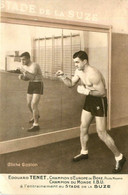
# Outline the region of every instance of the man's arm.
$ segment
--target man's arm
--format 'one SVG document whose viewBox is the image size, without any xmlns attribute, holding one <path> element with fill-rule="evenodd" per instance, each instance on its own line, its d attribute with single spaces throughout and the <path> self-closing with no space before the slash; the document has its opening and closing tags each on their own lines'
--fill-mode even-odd
<svg viewBox="0 0 128 195">
<path fill-rule="evenodd" d="M 70 79 L 67 77 L 66 76 L 63 72 L 63 71 L 60 70 L 56 72 L 56 76 L 58 76 L 58 78 L 59 78 L 63 81 L 66 86 L 71 87 L 75 86 L 78 81 L 79 81 L 79 77 L 77 75 L 73 75 L 75 76 L 71 78 L 73 79 Z"/>
<path fill-rule="evenodd" d="M 93 96 L 97 96 L 101 97 L 106 95 L 106 91 L 102 83 L 101 81 L 97 86 L 96 84 L 94 85 L 93 86 L 94 89 L 90 90 L 90 93 L 89 94 Z"/>
<path fill-rule="evenodd" d="M 77 90 L 78 93 L 88 96 L 87 95 L 97 96 L 98 97 L 102 97 L 106 95 L 105 83 L 101 75 L 99 74 L 100 75 L 96 74 L 93 74 L 89 79 L 90 85 L 85 85 L 87 86 L 82 85 L 78 85 Z"/>
<path fill-rule="evenodd" d="M 21 71 L 25 77 L 29 78 L 29 79 L 34 79 L 37 73 L 37 66 L 35 64 L 32 66 L 31 70 L 29 71 L 24 68 L 22 66 Z M 31 72 L 30 71 L 31 71 Z"/>
<path fill-rule="evenodd" d="M 90 78 L 90 82 L 92 83 L 92 87 L 88 86 L 85 87 L 90 90 L 89 94 L 93 96 L 100 96 L 98 97 L 102 96 L 101 97 L 106 95 L 105 83 L 103 82 L 102 77 L 98 75 L 94 75 L 94 77 Z"/>
</svg>

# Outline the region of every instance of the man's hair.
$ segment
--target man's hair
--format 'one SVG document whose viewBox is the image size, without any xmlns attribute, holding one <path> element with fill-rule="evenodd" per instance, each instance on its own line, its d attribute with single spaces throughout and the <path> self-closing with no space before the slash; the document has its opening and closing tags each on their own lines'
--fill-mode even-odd
<svg viewBox="0 0 128 195">
<path fill-rule="evenodd" d="M 29 52 L 25 52 L 21 54 L 20 57 L 23 57 L 30 58 L 30 56 Z"/>
<path fill-rule="evenodd" d="M 86 59 L 88 62 L 88 56 L 86 52 L 84 51 L 79 50 L 81 51 L 79 51 L 75 53 L 74 52 L 73 59 L 78 57 L 78 59 L 79 57 L 82 61 Z"/>
</svg>

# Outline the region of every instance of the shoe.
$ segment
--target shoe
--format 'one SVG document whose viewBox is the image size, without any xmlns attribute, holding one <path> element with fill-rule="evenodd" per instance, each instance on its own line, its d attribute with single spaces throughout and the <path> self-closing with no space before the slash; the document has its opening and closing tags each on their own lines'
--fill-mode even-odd
<svg viewBox="0 0 128 195">
<path fill-rule="evenodd" d="M 121 160 L 117 161 L 116 160 L 116 165 L 114 169 L 113 168 L 113 173 L 119 173 L 121 171 L 126 160 L 126 159 L 123 155 L 123 158 Z"/>
<path fill-rule="evenodd" d="M 34 119 L 32 119 L 28 122 L 30 123 L 34 123 Z M 40 118 L 39 114 L 38 116 L 38 120 Z"/>
<path fill-rule="evenodd" d="M 81 160 L 88 159 L 88 154 L 79 154 L 72 159 L 74 160 L 72 161 L 77 162 Z"/>
<path fill-rule="evenodd" d="M 40 129 L 40 127 L 38 126 L 33 126 L 26 131 L 31 132 L 39 131 Z"/>
</svg>

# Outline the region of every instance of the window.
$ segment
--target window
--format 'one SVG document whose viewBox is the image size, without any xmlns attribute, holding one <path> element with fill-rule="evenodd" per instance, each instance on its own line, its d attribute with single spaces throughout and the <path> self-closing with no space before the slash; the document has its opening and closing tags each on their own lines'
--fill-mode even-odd
<svg viewBox="0 0 128 195">
<path fill-rule="evenodd" d="M 37 38 L 33 40 L 34 42 L 34 54 L 33 54 L 35 61 L 39 63 L 41 67 L 44 78 L 56 79 L 55 78 L 55 72 L 60 69 L 64 71 L 66 75 L 70 77 L 73 75 L 74 71 L 74 65 L 72 57 L 73 53 L 81 49 L 80 36 L 80 34 L 72 34 L 72 33 L 68 35 L 61 34 L 63 35 L 56 36 L 52 36 L 48 37 L 48 36 L 40 38 Z"/>
</svg>

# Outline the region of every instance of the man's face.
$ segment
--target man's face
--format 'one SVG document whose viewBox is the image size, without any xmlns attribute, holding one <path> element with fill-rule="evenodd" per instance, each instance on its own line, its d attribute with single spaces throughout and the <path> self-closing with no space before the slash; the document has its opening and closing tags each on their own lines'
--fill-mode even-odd
<svg viewBox="0 0 128 195">
<path fill-rule="evenodd" d="M 84 70 L 86 63 L 87 65 L 87 60 L 86 59 L 82 61 L 79 57 L 77 57 L 73 59 L 75 64 L 76 69 L 80 70 Z"/>
<path fill-rule="evenodd" d="M 30 61 L 30 59 L 24 56 L 22 57 L 21 58 L 22 65 L 28 65 Z"/>
</svg>

